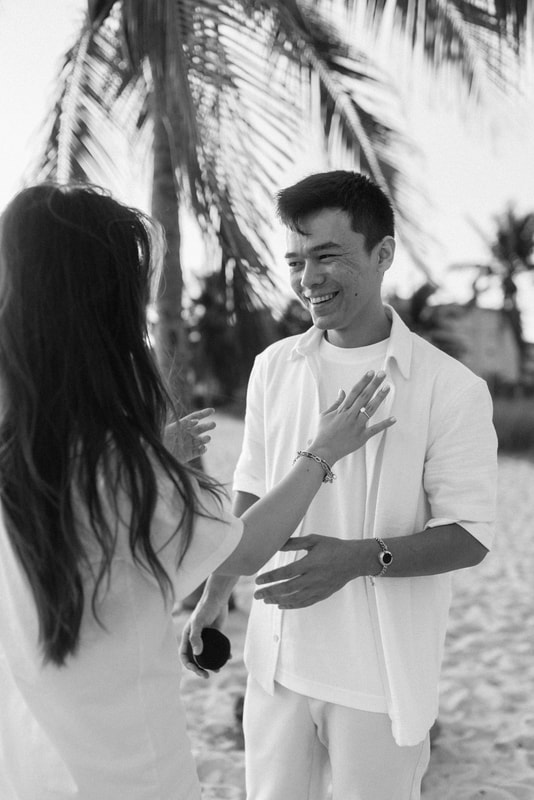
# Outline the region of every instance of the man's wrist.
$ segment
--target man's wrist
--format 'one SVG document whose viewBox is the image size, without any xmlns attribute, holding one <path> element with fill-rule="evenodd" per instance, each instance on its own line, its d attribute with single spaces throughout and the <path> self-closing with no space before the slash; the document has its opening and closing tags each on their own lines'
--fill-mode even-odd
<svg viewBox="0 0 534 800">
<path fill-rule="evenodd" d="M 350 560 L 354 573 L 352 578 L 363 577 L 377 577 L 382 571 L 384 566 L 380 561 L 380 555 L 383 551 L 375 538 L 367 539 L 357 540 L 350 543 L 353 550 L 353 556 Z"/>
<path fill-rule="evenodd" d="M 362 577 L 368 577 L 372 571 L 378 572 L 378 565 L 376 549 L 376 542 L 372 539 L 364 539 L 360 540 L 354 540 L 346 542 L 350 550 L 347 560 L 351 572 L 350 579 L 354 579 Z"/>
<path fill-rule="evenodd" d="M 379 572 L 375 574 L 373 572 L 372 577 L 383 577 L 386 573 L 393 560 L 393 556 L 386 544 L 381 538 L 375 537 L 374 540 L 380 548 L 378 555 Z"/>
</svg>

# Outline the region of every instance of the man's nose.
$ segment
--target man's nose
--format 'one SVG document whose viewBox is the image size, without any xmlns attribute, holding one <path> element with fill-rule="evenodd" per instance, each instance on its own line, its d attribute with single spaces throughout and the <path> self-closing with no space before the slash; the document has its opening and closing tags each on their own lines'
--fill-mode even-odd
<svg viewBox="0 0 534 800">
<path fill-rule="evenodd" d="M 305 262 L 304 268 L 301 275 L 301 284 L 303 288 L 311 288 L 324 282 L 324 276 L 318 262 L 312 259 L 307 259 Z"/>
</svg>

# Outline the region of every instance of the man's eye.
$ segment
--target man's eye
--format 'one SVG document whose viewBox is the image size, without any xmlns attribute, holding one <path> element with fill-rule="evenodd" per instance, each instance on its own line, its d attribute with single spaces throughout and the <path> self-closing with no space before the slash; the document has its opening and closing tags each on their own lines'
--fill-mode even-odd
<svg viewBox="0 0 534 800">
<path fill-rule="evenodd" d="M 319 260 L 322 261 L 334 258 L 334 254 L 322 254 L 319 256 Z"/>
<path fill-rule="evenodd" d="M 294 261 L 290 261 L 292 262 L 287 262 L 289 268 L 292 269 L 297 269 L 301 268 L 302 264 L 302 262 Z"/>
</svg>

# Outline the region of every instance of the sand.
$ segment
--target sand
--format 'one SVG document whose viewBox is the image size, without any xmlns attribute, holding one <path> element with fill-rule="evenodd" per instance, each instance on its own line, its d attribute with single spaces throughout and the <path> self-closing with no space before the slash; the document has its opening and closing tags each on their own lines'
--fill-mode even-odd
<svg viewBox="0 0 534 800">
<path fill-rule="evenodd" d="M 442 674 L 439 728 L 434 740 L 430 765 L 423 786 L 423 800 L 534 800 L 534 541 L 534 458 L 500 456 L 499 514 L 495 547 L 480 566 L 454 575 L 455 592 Z M 203 800 L 244 800 L 244 756 L 240 728 L 235 719 L 234 707 L 244 688 L 246 675 L 241 656 L 253 580 L 241 579 L 237 594 L 238 610 L 231 613 L 226 631 L 232 641 L 233 660 L 217 675 L 205 682 L 186 671 L 182 684 L 192 744 L 203 789 Z M 218 413 L 218 425 L 208 457 L 208 470 L 224 481 L 229 481 L 242 438 L 242 422 Z M 187 616 L 177 616 L 178 630 Z"/>
</svg>

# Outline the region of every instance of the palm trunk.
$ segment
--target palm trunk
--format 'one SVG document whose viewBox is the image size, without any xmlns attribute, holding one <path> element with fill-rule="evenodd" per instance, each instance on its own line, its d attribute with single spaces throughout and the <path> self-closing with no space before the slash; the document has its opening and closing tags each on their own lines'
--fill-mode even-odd
<svg viewBox="0 0 534 800">
<path fill-rule="evenodd" d="M 189 349 L 187 335 L 182 317 L 183 281 L 180 256 L 179 201 L 175 186 L 170 147 L 167 132 L 160 115 L 154 114 L 154 158 L 152 200 L 152 214 L 163 226 L 166 234 L 167 248 L 161 292 L 157 302 L 157 320 L 154 333 L 156 354 L 160 368 L 167 381 L 174 401 L 184 409 L 189 409 L 191 392 L 188 383 L 189 359 Z"/>
<path fill-rule="evenodd" d="M 514 264 L 510 261 L 507 266 L 508 270 L 507 274 L 503 281 L 504 304 L 503 311 L 505 316 L 508 320 L 518 349 L 520 365 L 520 379 L 522 380 L 524 375 L 526 352 L 521 313 L 517 304 L 517 287 L 514 280 Z"/>
</svg>

